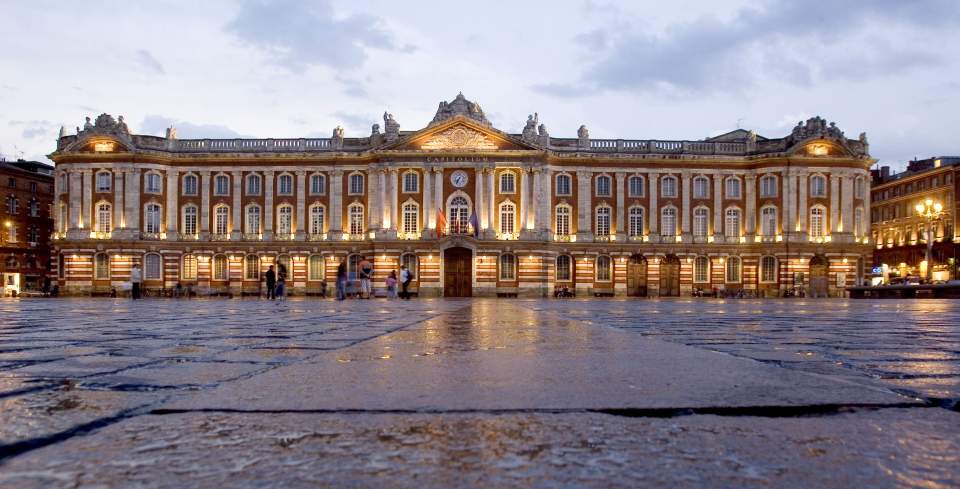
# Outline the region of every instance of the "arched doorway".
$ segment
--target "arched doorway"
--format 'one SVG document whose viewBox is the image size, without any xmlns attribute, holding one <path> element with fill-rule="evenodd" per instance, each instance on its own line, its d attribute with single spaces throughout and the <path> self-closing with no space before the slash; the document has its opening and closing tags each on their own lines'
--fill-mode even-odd
<svg viewBox="0 0 960 489">
<path fill-rule="evenodd" d="M 809 271 L 810 277 L 809 284 L 811 297 L 828 297 L 828 260 L 822 255 L 816 255 L 810 260 Z"/>
<path fill-rule="evenodd" d="M 680 259 L 675 255 L 668 255 L 661 261 L 660 268 L 660 287 L 659 296 L 680 296 Z"/>
<path fill-rule="evenodd" d="M 642 255 L 636 254 L 630 257 L 627 268 L 627 295 L 635 297 L 647 297 L 647 261 Z"/>
<path fill-rule="evenodd" d="M 443 251 L 444 277 L 444 297 L 468 297 L 472 296 L 472 260 L 473 254 L 470 249 L 461 247 L 452 247 Z"/>
</svg>

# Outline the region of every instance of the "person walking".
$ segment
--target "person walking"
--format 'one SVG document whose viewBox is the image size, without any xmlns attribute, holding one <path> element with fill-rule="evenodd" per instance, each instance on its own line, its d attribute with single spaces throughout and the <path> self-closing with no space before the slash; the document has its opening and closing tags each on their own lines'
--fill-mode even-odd
<svg viewBox="0 0 960 489">
<path fill-rule="evenodd" d="M 410 293 L 408 290 L 409 285 L 413 279 L 413 273 L 405 266 L 401 266 L 400 278 L 400 282 L 402 285 L 402 292 L 400 297 L 406 300 L 410 300 Z"/>
<path fill-rule="evenodd" d="M 387 295 L 388 299 L 393 299 L 397 298 L 397 285 L 398 283 L 395 271 L 391 271 L 390 274 L 385 281 L 387 291 Z"/>
<path fill-rule="evenodd" d="M 279 301 L 284 301 L 285 295 L 285 285 L 286 273 L 281 272 L 278 277 L 275 290 L 275 298 Z"/>
<path fill-rule="evenodd" d="M 268 267 L 268 270 L 265 275 L 267 298 L 268 299 L 272 300 L 276 298 L 276 273 L 272 265 Z"/>
<path fill-rule="evenodd" d="M 134 264 L 131 270 L 130 278 L 131 284 L 131 297 L 133 300 L 140 299 L 141 297 L 142 272 L 137 264 Z"/>
<path fill-rule="evenodd" d="M 372 297 L 371 279 L 373 274 L 373 266 L 371 262 L 366 259 L 366 257 L 361 257 L 361 261 L 359 262 L 361 286 L 360 297 L 362 298 L 371 299 Z"/>
<path fill-rule="evenodd" d="M 345 300 L 346 296 L 347 278 L 347 269 L 345 261 L 341 261 L 337 268 L 336 287 L 336 294 L 337 300 Z"/>
</svg>

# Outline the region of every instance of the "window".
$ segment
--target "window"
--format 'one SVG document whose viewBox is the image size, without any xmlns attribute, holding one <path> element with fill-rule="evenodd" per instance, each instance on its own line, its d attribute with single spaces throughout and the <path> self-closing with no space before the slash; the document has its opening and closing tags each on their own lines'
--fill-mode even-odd
<svg viewBox="0 0 960 489">
<path fill-rule="evenodd" d="M 144 280 L 160 280 L 162 277 L 162 260 L 160 254 L 147 254 L 144 258 L 144 272 L 143 276 Z"/>
<path fill-rule="evenodd" d="M 326 180 L 325 175 L 319 174 L 315 174 L 311 176 L 311 180 L 310 193 L 314 195 L 322 195 L 326 194 Z"/>
<path fill-rule="evenodd" d="M 110 172 L 104 172 L 98 172 L 96 175 L 96 192 L 109 192 L 111 189 L 111 182 L 112 178 Z"/>
<path fill-rule="evenodd" d="M 600 197 L 607 197 L 611 196 L 611 178 L 608 176 L 602 175 L 597 177 L 596 182 L 596 195 Z"/>
<path fill-rule="evenodd" d="M 312 235 L 320 235 L 324 233 L 325 227 L 325 208 L 321 205 L 315 205 L 310 208 L 310 216 L 309 233 Z"/>
<path fill-rule="evenodd" d="M 863 199 L 865 195 L 865 181 L 863 177 L 856 177 L 854 184 L 854 196 L 859 199 Z"/>
<path fill-rule="evenodd" d="M 94 276 L 96 280 L 110 280 L 110 259 L 108 254 L 104 253 L 97 253 L 94 258 Z"/>
<path fill-rule="evenodd" d="M 198 183 L 198 178 L 194 175 L 186 175 L 183 179 L 183 195 L 197 195 Z"/>
<path fill-rule="evenodd" d="M 502 254 L 499 259 L 500 270 L 499 271 L 499 279 L 502 281 L 511 281 L 516 280 L 516 257 L 511 254 Z"/>
<path fill-rule="evenodd" d="M 38 187 L 36 182 L 30 182 L 30 191 L 33 193 L 37 193 Z"/>
<path fill-rule="evenodd" d="M 571 176 L 566 174 L 559 174 L 556 178 L 556 195 L 561 196 L 568 196 L 572 195 L 572 191 Z"/>
<path fill-rule="evenodd" d="M 35 227 L 29 227 L 27 235 L 27 241 L 30 243 L 39 243 L 39 230 Z"/>
<path fill-rule="evenodd" d="M 249 195 L 259 195 L 261 192 L 261 177 L 258 175 L 252 174 L 247 176 L 247 188 L 246 193 Z"/>
<path fill-rule="evenodd" d="M 761 209 L 761 219 L 760 234 L 764 236 L 775 236 L 777 233 L 777 208 L 770 206 L 768 206 Z"/>
<path fill-rule="evenodd" d="M 643 197 L 645 188 L 645 182 L 643 177 L 638 175 L 630 177 L 628 181 L 628 191 L 630 197 Z"/>
<path fill-rule="evenodd" d="M 224 281 L 229 280 L 228 269 L 228 262 L 226 256 L 222 255 L 216 255 L 213 259 L 213 280 Z"/>
<path fill-rule="evenodd" d="M 214 208 L 214 233 L 218 235 L 225 235 L 229 233 L 229 208 L 225 205 L 220 205 Z"/>
<path fill-rule="evenodd" d="M 17 214 L 19 211 L 19 201 L 16 197 L 12 196 L 8 196 L 7 201 L 7 214 Z"/>
<path fill-rule="evenodd" d="M 810 193 L 811 197 L 826 197 L 826 178 L 821 175 L 815 175 L 810 178 Z"/>
<path fill-rule="evenodd" d="M 510 172 L 503 172 L 500 177 L 500 193 L 515 193 L 516 189 L 516 177 L 514 173 Z"/>
<path fill-rule="evenodd" d="M 726 237 L 740 237 L 740 209 L 731 208 L 726 210 L 725 217 L 724 233 Z"/>
<path fill-rule="evenodd" d="M 810 237 L 822 237 L 825 233 L 825 208 L 820 206 L 816 206 L 810 209 Z"/>
<path fill-rule="evenodd" d="M 32 200 L 29 205 L 28 210 L 29 216 L 34 217 L 39 217 L 40 213 L 40 203 L 36 200 Z"/>
<path fill-rule="evenodd" d="M 449 201 L 448 224 L 451 232 L 456 233 L 465 233 L 468 229 L 469 202 L 462 196 L 455 196 Z"/>
<path fill-rule="evenodd" d="M 198 207 L 191 205 L 183 207 L 183 222 L 182 233 L 188 235 L 193 235 L 197 234 L 197 223 Z"/>
<path fill-rule="evenodd" d="M 409 171 L 403 174 L 403 193 L 415 193 L 419 192 L 419 178 L 417 172 Z"/>
<path fill-rule="evenodd" d="M 247 208 L 246 217 L 246 233 L 251 234 L 259 234 L 261 227 L 261 210 L 259 206 L 255 205 L 252 205 Z"/>
<path fill-rule="evenodd" d="M 500 233 L 504 235 L 512 235 L 515 231 L 515 207 L 512 203 L 506 202 L 500 205 Z"/>
<path fill-rule="evenodd" d="M 765 256 L 761 258 L 760 267 L 760 281 L 762 282 L 769 283 L 776 282 L 777 270 L 777 259 L 772 256 Z"/>
<path fill-rule="evenodd" d="M 766 175 L 760 178 L 761 185 L 760 192 L 760 196 L 763 198 L 769 198 L 777 196 L 777 178 L 773 175 Z"/>
<path fill-rule="evenodd" d="M 184 280 L 197 280 L 197 256 L 190 254 L 182 256 L 182 261 L 181 278 Z"/>
<path fill-rule="evenodd" d="M 278 176 L 278 195 L 293 195 L 293 176 L 288 174 Z"/>
<path fill-rule="evenodd" d="M 671 176 L 665 176 L 661 183 L 661 193 L 663 197 L 677 197 L 677 181 L 675 177 Z"/>
<path fill-rule="evenodd" d="M 95 228 L 98 233 L 110 233 L 112 229 L 112 206 L 108 203 L 101 203 L 97 205 L 97 219 Z"/>
<path fill-rule="evenodd" d="M 608 256 L 598 256 L 596 260 L 596 281 L 611 281 L 611 258 Z"/>
<path fill-rule="evenodd" d="M 229 177 L 225 175 L 217 175 L 214 179 L 214 195 L 221 196 L 225 196 L 229 195 L 230 191 L 230 184 Z"/>
<path fill-rule="evenodd" d="M 728 257 L 726 263 L 726 270 L 725 281 L 729 283 L 737 283 L 741 281 L 740 275 L 741 267 L 740 257 Z"/>
<path fill-rule="evenodd" d="M 667 207 L 662 209 L 661 214 L 661 235 L 666 236 L 675 236 L 677 231 L 676 222 L 676 208 L 672 207 Z"/>
<path fill-rule="evenodd" d="M 569 235 L 570 231 L 570 207 L 566 205 L 558 205 L 555 210 L 555 232 L 557 235 L 564 236 Z"/>
<path fill-rule="evenodd" d="M 628 233 L 630 237 L 638 237 L 644 235 L 644 209 L 641 207 L 631 207 L 629 211 Z"/>
<path fill-rule="evenodd" d="M 16 188 L 16 182 L 15 178 L 10 177 L 9 179 L 8 177 L 8 187 L 11 188 Z"/>
<path fill-rule="evenodd" d="M 324 257 L 321 255 L 311 255 L 309 259 L 308 272 L 308 279 L 312 281 L 321 281 L 325 279 L 325 268 Z"/>
<path fill-rule="evenodd" d="M 596 236 L 609 236 L 611 231 L 610 227 L 611 211 L 611 207 L 601 206 L 596 209 Z"/>
<path fill-rule="evenodd" d="M 408 271 L 412 272 L 414 277 L 414 281 L 418 280 L 419 275 L 418 258 L 416 254 L 410 253 L 406 253 L 401 256 L 400 264 L 406 267 Z"/>
<path fill-rule="evenodd" d="M 364 231 L 364 209 L 362 205 L 358 204 L 353 204 L 348 207 L 349 229 L 350 234 L 362 234 Z"/>
<path fill-rule="evenodd" d="M 145 192 L 152 193 L 161 193 L 162 189 L 161 176 L 157 173 L 147 173 L 145 176 Z"/>
<path fill-rule="evenodd" d="M 864 212 L 862 208 L 856 208 L 854 216 L 854 227 L 853 231 L 855 236 L 859 237 L 865 234 L 864 226 L 863 217 Z"/>
<path fill-rule="evenodd" d="M 293 208 L 289 205 L 280 205 L 277 210 L 277 232 L 282 236 L 288 236 L 293 233 L 292 226 Z"/>
<path fill-rule="evenodd" d="M 741 199 L 741 183 L 739 179 L 735 177 L 728 177 L 725 182 L 725 197 L 728 199 Z"/>
<path fill-rule="evenodd" d="M 708 283 L 710 274 L 710 261 L 708 257 L 704 256 L 697 256 L 694 261 L 694 283 Z"/>
<path fill-rule="evenodd" d="M 709 209 L 705 207 L 696 207 L 693 212 L 693 225 L 692 227 L 693 235 L 697 237 L 706 237 L 709 231 Z"/>
<path fill-rule="evenodd" d="M 250 254 L 245 257 L 245 279 L 250 280 L 259 281 L 260 277 L 260 261 L 257 255 Z"/>
<path fill-rule="evenodd" d="M 7 241 L 13 243 L 18 242 L 18 227 L 14 225 L 7 228 L 7 235 L 8 233 Z"/>
<path fill-rule="evenodd" d="M 162 209 L 160 205 L 155 203 L 150 203 L 146 205 L 145 209 L 144 232 L 153 234 L 161 232 L 161 225 Z"/>
<path fill-rule="evenodd" d="M 359 173 L 354 173 L 349 176 L 349 188 L 348 195 L 362 195 L 364 192 L 364 176 Z"/>
<path fill-rule="evenodd" d="M 556 258 L 556 281 L 571 281 L 572 273 L 572 258 L 568 255 L 561 255 Z"/>
<path fill-rule="evenodd" d="M 698 176 L 693 179 L 693 198 L 700 199 L 704 199 L 709 198 L 709 178 L 702 176 Z"/>
<path fill-rule="evenodd" d="M 419 230 L 419 205 L 413 202 L 408 202 L 403 205 L 402 212 L 402 229 L 404 233 L 411 234 L 416 234 Z"/>
</svg>

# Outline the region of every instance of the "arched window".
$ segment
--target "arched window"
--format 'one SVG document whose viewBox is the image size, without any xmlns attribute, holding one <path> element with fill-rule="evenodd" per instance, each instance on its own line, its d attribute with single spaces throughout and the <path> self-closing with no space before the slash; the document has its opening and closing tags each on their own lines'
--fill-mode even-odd
<svg viewBox="0 0 960 489">
<path fill-rule="evenodd" d="M 256 174 L 251 174 L 246 177 L 247 185 L 247 195 L 259 195 L 261 192 L 261 177 Z"/>
<path fill-rule="evenodd" d="M 466 233 L 468 229 L 469 217 L 469 203 L 465 197 L 459 195 L 454 197 L 449 201 L 448 212 L 448 223 L 450 232 L 458 234 Z"/>
<path fill-rule="evenodd" d="M 760 180 L 760 196 L 763 198 L 771 198 L 777 196 L 777 180 L 776 176 L 772 175 L 764 175 Z"/>
<path fill-rule="evenodd" d="M 153 234 L 160 233 L 161 231 L 162 208 L 159 204 L 153 203 L 149 203 L 145 206 L 144 217 L 145 215 L 144 224 L 144 232 Z"/>
<path fill-rule="evenodd" d="M 213 280 L 222 281 L 229 280 L 227 256 L 223 255 L 216 255 L 213 259 L 213 266 L 212 264 L 213 272 Z"/>
<path fill-rule="evenodd" d="M 515 231 L 515 205 L 509 202 L 500 203 L 500 233 L 504 235 L 513 235 Z"/>
<path fill-rule="evenodd" d="M 700 199 L 705 199 L 709 198 L 709 179 L 704 176 L 698 176 L 693 179 L 693 198 Z"/>
<path fill-rule="evenodd" d="M 406 267 L 408 271 L 412 272 L 414 277 L 414 281 L 418 280 L 419 274 L 419 263 L 417 254 L 411 253 L 407 253 L 402 255 L 401 254 L 400 264 Z"/>
<path fill-rule="evenodd" d="M 739 283 L 741 280 L 741 261 L 739 257 L 728 257 L 726 263 L 726 268 L 725 281 L 728 283 Z"/>
<path fill-rule="evenodd" d="M 629 209 L 629 214 L 628 233 L 630 237 L 639 237 L 644 235 L 645 222 L 644 221 L 644 209 L 639 206 L 634 206 Z"/>
<path fill-rule="evenodd" d="M 219 205 L 214 208 L 214 233 L 218 235 L 225 235 L 229 233 L 229 207 L 226 205 Z"/>
<path fill-rule="evenodd" d="M 144 191 L 148 193 L 162 193 L 162 183 L 161 174 L 154 172 L 149 172 L 145 174 L 144 181 L 145 179 Z"/>
<path fill-rule="evenodd" d="M 596 178 L 596 196 L 603 197 L 607 197 L 611 196 L 611 178 L 605 175 L 601 175 Z"/>
<path fill-rule="evenodd" d="M 110 258 L 108 254 L 100 252 L 96 254 L 94 258 L 94 276 L 96 280 L 110 280 Z"/>
<path fill-rule="evenodd" d="M 419 205 L 414 202 L 408 202 L 403 205 L 402 212 L 402 229 L 404 233 L 413 234 L 419 232 Z"/>
<path fill-rule="evenodd" d="M 419 193 L 419 176 L 417 172 L 413 171 L 408 171 L 403 174 L 403 193 Z"/>
<path fill-rule="evenodd" d="M 777 212 L 777 208 L 773 206 L 766 206 L 761 209 L 761 222 L 760 231 L 762 236 L 775 236 L 777 233 L 778 223 Z"/>
<path fill-rule="evenodd" d="M 321 235 L 325 232 L 325 207 L 319 204 L 316 204 L 310 207 L 310 216 L 309 233 L 314 236 Z"/>
<path fill-rule="evenodd" d="M 308 279 L 312 281 L 321 281 L 325 279 L 325 262 L 323 256 L 314 254 L 309 257 L 308 275 Z"/>
<path fill-rule="evenodd" d="M 187 254 L 182 257 L 181 279 L 186 280 L 197 280 L 197 257 L 191 254 Z"/>
<path fill-rule="evenodd" d="M 293 195 L 293 176 L 288 174 L 283 174 L 278 176 L 278 195 Z"/>
<path fill-rule="evenodd" d="M 570 221 L 571 207 L 565 204 L 561 204 L 556 207 L 555 212 L 556 225 L 555 230 L 556 234 L 560 236 L 566 236 L 570 234 Z"/>
<path fill-rule="evenodd" d="M 760 281 L 766 283 L 771 283 L 776 282 L 777 272 L 777 259 L 773 256 L 762 256 L 760 263 Z"/>
<path fill-rule="evenodd" d="M 325 175 L 321 174 L 315 174 L 311 176 L 310 194 L 315 195 L 326 195 L 326 180 Z"/>
<path fill-rule="evenodd" d="M 260 234 L 261 230 L 261 208 L 256 204 L 246 207 L 246 228 L 245 232 L 249 234 Z"/>
<path fill-rule="evenodd" d="M 364 209 L 362 205 L 358 203 L 353 203 L 348 208 L 348 216 L 349 230 L 350 234 L 362 234 L 365 228 L 364 223 Z"/>
<path fill-rule="evenodd" d="M 285 204 L 279 206 L 277 210 L 277 231 L 280 236 L 290 236 L 293 232 L 292 225 L 293 207 Z"/>
<path fill-rule="evenodd" d="M 709 231 L 709 209 L 705 207 L 696 207 L 693 212 L 693 225 L 692 227 L 693 235 L 697 237 L 706 237 Z"/>
<path fill-rule="evenodd" d="M 556 195 L 561 196 L 568 196 L 572 195 L 572 191 L 571 176 L 567 174 L 558 174 L 556 177 Z"/>
<path fill-rule="evenodd" d="M 810 197 L 826 197 L 826 178 L 821 175 L 814 175 L 810 177 Z"/>
<path fill-rule="evenodd" d="M 854 194 L 855 198 L 862 199 L 865 197 L 865 181 L 863 177 L 857 176 L 854 182 Z"/>
<path fill-rule="evenodd" d="M 500 193 L 505 194 L 511 194 L 516 192 L 516 177 L 514 173 L 509 171 L 501 173 L 500 178 Z"/>
<path fill-rule="evenodd" d="M 349 182 L 348 195 L 362 195 L 364 192 L 364 175 L 360 173 L 352 173 L 349 177 Z"/>
<path fill-rule="evenodd" d="M 556 259 L 556 281 L 571 281 L 572 277 L 572 258 L 568 255 L 559 255 Z"/>
<path fill-rule="evenodd" d="M 15 197 L 11 195 L 7 197 L 7 214 L 17 214 L 19 211 L 19 200 Z"/>
<path fill-rule="evenodd" d="M 214 179 L 214 195 L 219 196 L 225 196 L 229 195 L 230 191 L 230 181 L 228 175 L 216 175 Z"/>
<path fill-rule="evenodd" d="M 728 199 L 741 199 L 741 183 L 739 179 L 735 177 L 728 177 L 725 182 L 725 197 Z"/>
<path fill-rule="evenodd" d="M 611 231 L 611 208 L 607 206 L 600 206 L 596 208 L 596 220 L 595 227 L 597 236 L 609 236 Z"/>
<path fill-rule="evenodd" d="M 694 260 L 694 275 L 693 279 L 695 283 L 708 283 L 710 280 L 710 259 L 705 256 L 697 256 Z"/>
<path fill-rule="evenodd" d="M 725 213 L 725 220 L 724 233 L 726 237 L 739 237 L 741 228 L 740 229 L 741 221 L 740 210 L 735 208 L 728 208 Z"/>
<path fill-rule="evenodd" d="M 810 209 L 809 233 L 811 237 L 823 237 L 825 234 L 825 217 L 826 211 L 824 207 L 820 206 L 815 206 Z"/>
<path fill-rule="evenodd" d="M 661 235 L 666 236 L 675 236 L 677 233 L 677 229 L 676 208 L 672 207 L 666 207 L 661 210 Z"/>
<path fill-rule="evenodd" d="M 160 280 L 162 277 L 162 259 L 160 255 L 155 253 L 148 253 L 144 257 L 143 280 Z"/>
<path fill-rule="evenodd" d="M 612 272 L 611 269 L 611 257 L 602 255 L 597 257 L 596 262 L 596 281 L 606 282 L 611 281 Z"/>
<path fill-rule="evenodd" d="M 192 174 L 188 174 L 183 177 L 183 195 L 191 195 L 189 196 L 197 195 L 198 191 L 198 185 L 197 176 Z"/>
<path fill-rule="evenodd" d="M 637 198 L 644 196 L 645 192 L 645 181 L 643 176 L 635 175 L 628 178 L 628 188 L 629 196 Z"/>
<path fill-rule="evenodd" d="M 97 205 L 97 219 L 95 227 L 96 231 L 100 233 L 110 233 L 112 229 L 112 206 L 108 203 L 104 202 Z"/>
<path fill-rule="evenodd" d="M 865 235 L 864 221 L 863 217 L 864 213 L 863 208 L 859 207 L 855 209 L 854 220 L 854 229 L 853 231 L 855 236 L 858 237 Z"/>
<path fill-rule="evenodd" d="M 197 234 L 197 222 L 198 208 L 193 205 L 188 205 L 183 208 L 183 218 L 182 233 L 188 235 L 193 235 Z"/>
<path fill-rule="evenodd" d="M 512 281 L 516 280 L 516 257 L 512 254 L 502 254 L 499 259 L 499 279 L 502 281 Z"/>
<path fill-rule="evenodd" d="M 110 172 L 106 171 L 102 171 L 96 173 L 96 192 L 109 192 L 111 188 L 112 177 Z"/>
<path fill-rule="evenodd" d="M 258 256 L 253 254 L 250 254 L 245 257 L 244 266 L 245 264 L 245 280 L 260 281 L 260 260 Z"/>
<path fill-rule="evenodd" d="M 676 177 L 670 176 L 664 176 L 661 182 L 661 193 L 663 197 L 671 198 L 677 196 L 677 181 Z"/>
<path fill-rule="evenodd" d="M 40 203 L 34 198 L 29 202 L 28 210 L 29 216 L 34 217 L 39 217 L 40 213 Z"/>
</svg>

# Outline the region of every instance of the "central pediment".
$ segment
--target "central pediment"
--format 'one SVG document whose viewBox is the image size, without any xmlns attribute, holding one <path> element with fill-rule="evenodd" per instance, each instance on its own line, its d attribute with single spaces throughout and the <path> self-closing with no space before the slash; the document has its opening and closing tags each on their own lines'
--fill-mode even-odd
<svg viewBox="0 0 960 489">
<path fill-rule="evenodd" d="M 432 135 L 420 144 L 420 148 L 426 150 L 494 150 L 499 149 L 497 143 L 481 132 L 462 125 L 458 125 Z"/>
<path fill-rule="evenodd" d="M 539 149 L 498 130 L 475 121 L 467 117 L 459 115 L 448 120 L 430 126 L 401 140 L 381 148 L 389 150 L 450 151 L 477 151 L 481 152 L 511 150 L 535 150 Z"/>
</svg>

